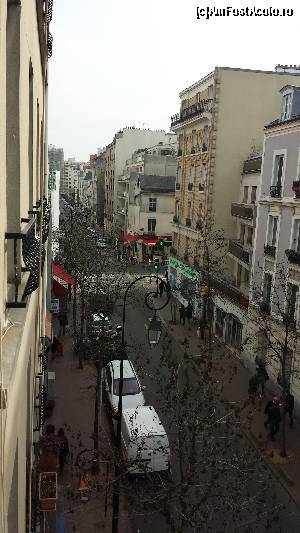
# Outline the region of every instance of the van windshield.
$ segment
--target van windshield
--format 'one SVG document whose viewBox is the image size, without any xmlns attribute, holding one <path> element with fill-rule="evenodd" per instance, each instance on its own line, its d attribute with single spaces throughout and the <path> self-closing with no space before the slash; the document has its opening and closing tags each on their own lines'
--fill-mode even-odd
<svg viewBox="0 0 300 533">
<path fill-rule="evenodd" d="M 134 378 L 124 378 L 123 381 L 123 387 L 122 396 L 139 394 L 140 392 L 140 388 L 136 378 L 132 377 Z M 120 380 L 119 379 L 115 379 L 113 383 L 114 396 L 115 395 L 119 396 L 119 384 Z"/>
</svg>

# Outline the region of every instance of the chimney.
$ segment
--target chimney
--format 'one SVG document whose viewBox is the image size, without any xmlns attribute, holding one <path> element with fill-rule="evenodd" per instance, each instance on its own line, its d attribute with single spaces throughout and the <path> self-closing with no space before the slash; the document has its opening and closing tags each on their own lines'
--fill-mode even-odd
<svg viewBox="0 0 300 533">
<path fill-rule="evenodd" d="M 300 65 L 282 65 L 278 64 L 275 68 L 275 72 L 279 73 L 296 74 L 300 74 Z"/>
</svg>

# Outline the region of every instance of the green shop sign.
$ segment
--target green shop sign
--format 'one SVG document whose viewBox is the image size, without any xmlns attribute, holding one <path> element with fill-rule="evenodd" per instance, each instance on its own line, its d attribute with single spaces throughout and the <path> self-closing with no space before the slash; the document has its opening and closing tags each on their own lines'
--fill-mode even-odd
<svg viewBox="0 0 300 533">
<path fill-rule="evenodd" d="M 190 267 L 181 262 L 175 258 L 171 257 L 169 260 L 169 265 L 177 269 L 187 275 L 193 279 L 197 278 L 198 276 L 198 272 L 193 271 Z"/>
</svg>

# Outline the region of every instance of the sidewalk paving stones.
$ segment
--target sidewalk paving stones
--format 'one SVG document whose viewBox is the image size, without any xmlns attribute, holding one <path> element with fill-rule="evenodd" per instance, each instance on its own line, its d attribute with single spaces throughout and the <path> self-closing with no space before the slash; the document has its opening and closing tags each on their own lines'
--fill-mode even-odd
<svg viewBox="0 0 300 533">
<path fill-rule="evenodd" d="M 247 435 L 253 444 L 260 450 L 272 472 L 281 482 L 295 502 L 300 508 L 300 425 L 295 421 L 293 429 L 289 428 L 286 420 L 287 445 L 289 458 L 287 462 L 279 460 L 279 449 L 280 437 L 278 433 L 275 443 L 269 440 L 264 424 L 265 419 L 264 408 L 267 402 L 272 396 L 267 387 L 264 396 L 256 399 L 255 404 L 249 404 L 248 391 L 250 372 L 244 365 L 241 357 L 226 346 L 221 344 L 216 337 L 213 344 L 215 353 L 223 354 L 213 368 L 215 378 L 219 380 L 222 397 L 231 404 L 240 406 L 243 410 L 245 421 L 244 426 Z M 197 334 L 197 328 L 195 324 L 190 331 L 187 325 L 173 324 L 169 305 L 159 312 L 162 321 L 169 333 L 177 343 L 181 345 L 183 351 L 187 352 L 189 356 L 193 356 L 195 363 L 195 369 L 200 372 L 199 361 L 203 344 Z M 171 300 L 179 309 L 179 304 L 173 296 Z"/>
</svg>

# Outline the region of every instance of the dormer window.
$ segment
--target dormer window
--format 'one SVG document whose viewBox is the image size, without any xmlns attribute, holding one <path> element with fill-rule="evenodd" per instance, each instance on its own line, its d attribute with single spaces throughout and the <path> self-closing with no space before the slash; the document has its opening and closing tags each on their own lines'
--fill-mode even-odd
<svg viewBox="0 0 300 533">
<path fill-rule="evenodd" d="M 281 117 L 282 122 L 291 118 L 292 102 L 292 92 L 289 92 L 283 96 L 282 110 Z"/>
</svg>

